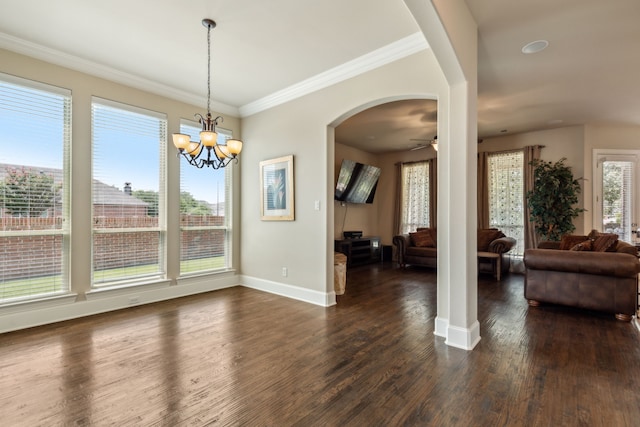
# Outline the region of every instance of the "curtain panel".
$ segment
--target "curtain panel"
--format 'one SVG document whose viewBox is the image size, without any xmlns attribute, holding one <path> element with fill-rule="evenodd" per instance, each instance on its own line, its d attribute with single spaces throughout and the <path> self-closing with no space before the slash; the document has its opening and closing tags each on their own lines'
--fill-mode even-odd
<svg viewBox="0 0 640 427">
<path fill-rule="evenodd" d="M 436 227 L 437 205 L 437 159 L 431 159 L 426 161 L 400 163 L 396 164 L 396 194 L 394 218 L 394 227 L 396 234 L 405 234 L 419 227 Z"/>
<path fill-rule="evenodd" d="M 526 196 L 529 191 L 533 190 L 534 184 L 534 168 L 531 164 L 532 161 L 540 159 L 541 150 L 544 146 L 537 145 L 535 146 L 528 146 L 524 148 L 524 157 L 523 161 L 524 165 L 524 180 L 523 197 L 525 222 L 524 223 L 524 241 L 525 249 L 536 248 L 538 244 L 538 237 L 536 233 L 534 224 L 530 222 L 530 211 L 528 203 L 526 201 Z"/>
</svg>

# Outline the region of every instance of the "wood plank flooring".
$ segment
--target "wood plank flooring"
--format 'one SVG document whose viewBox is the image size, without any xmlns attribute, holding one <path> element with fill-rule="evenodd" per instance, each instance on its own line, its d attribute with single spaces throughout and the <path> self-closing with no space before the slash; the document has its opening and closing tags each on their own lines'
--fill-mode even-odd
<svg viewBox="0 0 640 427">
<path fill-rule="evenodd" d="M 245 288 L 234 288 L 37 328 L 0 335 L 0 426 L 501 426 L 640 426 L 640 334 L 636 322 L 622 323 L 608 315 L 550 306 L 529 309 L 523 296 L 523 277 L 508 274 L 500 283 L 485 275 L 479 283 L 479 316 L 482 340 L 471 353 L 444 345 L 444 339 L 433 335 L 436 290 L 434 270 L 417 268 L 395 269 L 388 263 L 349 269 L 346 293 L 335 307 L 324 308 Z"/>
</svg>

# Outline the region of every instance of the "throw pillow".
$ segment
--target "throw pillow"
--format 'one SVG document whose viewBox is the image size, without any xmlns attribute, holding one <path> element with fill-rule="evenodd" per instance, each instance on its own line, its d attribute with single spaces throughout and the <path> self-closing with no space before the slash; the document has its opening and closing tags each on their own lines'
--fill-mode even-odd
<svg viewBox="0 0 640 427">
<path fill-rule="evenodd" d="M 593 251 L 602 252 L 614 252 L 617 245 L 618 239 L 618 234 L 601 234 L 593 240 Z"/>
<path fill-rule="evenodd" d="M 409 233 L 412 244 L 417 247 L 435 247 L 435 244 L 432 239 L 429 230 L 424 230 L 412 233 Z"/>
<path fill-rule="evenodd" d="M 489 244 L 494 240 L 505 236 L 500 230 L 496 229 L 478 229 L 477 244 L 477 250 L 485 252 L 488 251 Z"/>
<path fill-rule="evenodd" d="M 590 233 L 589 233 L 587 237 L 592 240 L 593 240 L 601 234 L 598 230 L 594 229 L 592 229 Z"/>
<path fill-rule="evenodd" d="M 572 250 L 577 244 L 588 240 L 588 236 L 575 235 L 567 234 L 562 236 L 559 249 L 562 250 Z"/>
<path fill-rule="evenodd" d="M 430 234 L 434 244 L 433 247 L 437 247 L 437 229 L 435 228 L 423 227 L 419 227 L 415 230 L 418 232 L 423 231 L 429 231 Z"/>
<path fill-rule="evenodd" d="M 591 240 L 585 240 L 585 241 L 578 243 L 569 249 L 572 251 L 592 251 L 593 249 L 593 241 Z"/>
<path fill-rule="evenodd" d="M 431 238 L 434 244 L 434 247 L 437 247 L 437 229 L 435 228 L 430 228 L 429 230 Z"/>
</svg>

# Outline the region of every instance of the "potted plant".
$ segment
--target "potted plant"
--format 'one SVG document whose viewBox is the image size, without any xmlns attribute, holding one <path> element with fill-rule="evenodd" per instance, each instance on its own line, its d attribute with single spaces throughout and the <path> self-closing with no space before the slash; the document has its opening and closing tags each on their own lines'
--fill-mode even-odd
<svg viewBox="0 0 640 427">
<path fill-rule="evenodd" d="M 537 160 L 530 162 L 534 169 L 534 185 L 533 190 L 529 191 L 526 196 L 530 211 L 530 222 L 534 222 L 536 231 L 543 239 L 555 241 L 560 240 L 562 235 L 573 232 L 575 228 L 573 219 L 586 209 L 574 207 L 578 202 L 578 195 L 581 190 L 579 181 L 574 178 L 570 167 L 564 164 L 565 157 L 554 163 Z"/>
</svg>

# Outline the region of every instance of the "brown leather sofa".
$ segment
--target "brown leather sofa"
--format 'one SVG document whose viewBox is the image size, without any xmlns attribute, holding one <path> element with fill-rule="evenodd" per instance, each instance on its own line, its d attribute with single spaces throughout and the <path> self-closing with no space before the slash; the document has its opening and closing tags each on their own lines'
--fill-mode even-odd
<svg viewBox="0 0 640 427">
<path fill-rule="evenodd" d="M 437 234 L 435 229 L 425 228 L 420 228 L 414 233 L 393 236 L 393 243 L 396 248 L 396 253 L 397 261 L 402 268 L 408 264 L 437 268 Z M 509 270 L 509 257 L 503 256 L 515 245 L 516 240 L 510 237 L 506 237 L 500 230 L 494 229 L 483 229 L 478 231 L 478 237 L 477 241 L 479 257 L 479 271 L 491 271 L 499 280 L 500 274 Z M 428 232 L 430 236 L 431 240 L 426 246 L 422 245 L 415 236 L 423 232 Z M 499 271 L 494 271 L 499 266 Z"/>
<path fill-rule="evenodd" d="M 526 249 L 524 256 L 524 262 L 526 269 L 524 294 L 530 306 L 537 306 L 543 303 L 557 304 L 611 313 L 619 320 L 630 321 L 636 312 L 638 293 L 638 275 L 640 268 L 636 247 L 618 240 L 608 251 L 598 252 L 579 249 L 561 250 L 561 242 L 542 242 L 537 249 Z"/>
</svg>

